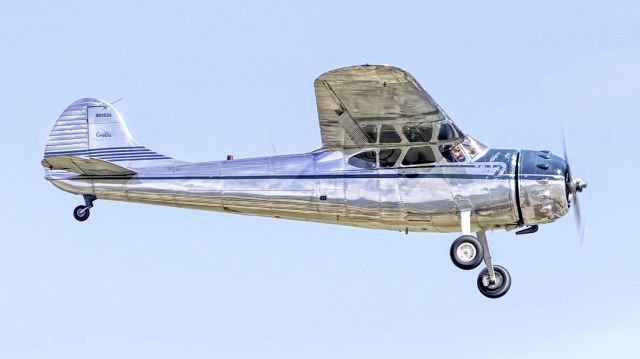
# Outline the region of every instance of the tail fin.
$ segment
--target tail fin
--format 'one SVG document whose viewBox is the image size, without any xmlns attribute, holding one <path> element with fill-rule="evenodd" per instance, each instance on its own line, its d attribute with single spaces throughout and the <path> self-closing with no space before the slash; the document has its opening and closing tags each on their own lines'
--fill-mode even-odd
<svg viewBox="0 0 640 359">
<path fill-rule="evenodd" d="M 154 165 L 163 165 L 172 159 L 152 151 L 136 142 L 127 128 L 120 113 L 110 104 L 102 100 L 91 98 L 83 98 L 72 103 L 58 118 L 48 138 L 44 154 L 46 166 L 52 169 L 64 169 L 62 168 L 52 168 L 51 163 L 60 163 L 49 157 L 73 157 L 87 159 L 95 159 L 111 163 L 116 162 L 120 167 L 127 168 Z"/>
</svg>

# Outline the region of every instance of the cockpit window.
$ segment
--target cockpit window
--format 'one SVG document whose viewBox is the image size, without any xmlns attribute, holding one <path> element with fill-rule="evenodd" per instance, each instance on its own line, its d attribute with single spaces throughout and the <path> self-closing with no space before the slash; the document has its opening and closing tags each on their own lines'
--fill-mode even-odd
<svg viewBox="0 0 640 359">
<path fill-rule="evenodd" d="M 441 141 L 446 141 L 454 139 L 459 137 L 460 136 L 455 127 L 450 123 L 442 123 L 439 130 L 438 135 L 438 140 Z"/>
<path fill-rule="evenodd" d="M 367 136 L 368 142 L 371 143 L 376 143 L 377 141 L 377 126 L 375 125 L 365 125 L 361 127 L 363 131 Z"/>
<path fill-rule="evenodd" d="M 412 125 L 408 125 L 403 127 L 403 133 L 409 142 L 430 142 L 433 132 L 432 126 L 420 125 L 421 126 Z"/>
<path fill-rule="evenodd" d="M 473 159 L 485 152 L 486 148 L 486 146 L 474 139 L 467 135 L 462 143 L 463 147 L 470 159 Z"/>
<path fill-rule="evenodd" d="M 401 142 L 401 138 L 399 134 L 395 131 L 394 127 L 390 125 L 382 125 L 380 128 L 380 143 L 399 143 Z"/>
<path fill-rule="evenodd" d="M 460 145 L 441 145 L 439 149 L 443 157 L 449 162 L 464 162 L 466 158 L 464 153 L 460 147 Z"/>
<path fill-rule="evenodd" d="M 379 159 L 380 167 L 393 167 L 397 161 L 402 152 L 402 150 L 398 148 L 394 148 L 396 149 L 384 149 L 379 151 Z"/>
<path fill-rule="evenodd" d="M 435 156 L 430 146 L 423 146 L 419 147 L 413 147 L 408 150 L 402 162 L 403 166 L 415 165 L 432 163 L 436 162 Z"/>
<path fill-rule="evenodd" d="M 452 122 L 451 124 L 453 127 L 456 133 L 456 137 L 463 137 L 464 135 L 464 133 L 457 127 L 455 123 Z"/>
<path fill-rule="evenodd" d="M 376 159 L 376 152 L 372 150 L 371 151 L 367 151 L 356 154 L 349 158 L 348 164 L 355 167 L 368 169 L 375 168 L 377 160 Z"/>
</svg>

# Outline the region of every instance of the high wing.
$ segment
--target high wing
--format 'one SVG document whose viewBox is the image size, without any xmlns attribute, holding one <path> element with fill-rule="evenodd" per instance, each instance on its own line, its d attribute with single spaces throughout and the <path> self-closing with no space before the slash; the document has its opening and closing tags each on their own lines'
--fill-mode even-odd
<svg viewBox="0 0 640 359">
<path fill-rule="evenodd" d="M 463 134 L 431 97 L 419 84 L 412 75 L 399 68 L 383 65 L 363 65 L 336 69 L 319 76 L 314 83 L 323 145 L 324 148 L 348 148 L 393 146 L 423 143 L 454 143 L 462 140 Z"/>
</svg>

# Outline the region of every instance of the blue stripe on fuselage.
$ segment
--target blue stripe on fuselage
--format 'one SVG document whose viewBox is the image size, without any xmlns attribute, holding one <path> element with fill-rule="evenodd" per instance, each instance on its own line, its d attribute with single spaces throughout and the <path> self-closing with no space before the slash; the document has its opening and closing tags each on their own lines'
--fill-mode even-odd
<svg viewBox="0 0 640 359">
<path fill-rule="evenodd" d="M 135 176 L 125 178 L 128 180 L 264 180 L 273 179 L 277 180 L 288 179 L 365 179 L 388 178 L 392 179 L 399 178 L 436 178 L 459 179 L 510 180 L 508 179 L 514 179 L 514 174 L 490 175 L 460 174 L 403 174 L 399 173 L 395 174 L 377 174 L 355 173 L 353 174 L 299 175 L 270 175 L 222 176 L 181 176 L 177 175 L 173 176 Z M 112 176 L 84 176 L 83 175 L 72 178 L 76 179 L 122 180 L 124 177 Z M 527 179 L 536 180 L 564 180 L 562 178 L 555 176 L 527 175 Z"/>
<path fill-rule="evenodd" d="M 44 157 L 61 156 L 80 156 L 116 162 L 121 161 L 159 160 L 162 159 L 171 159 L 171 158 L 157 153 L 141 146 L 137 146 L 133 147 L 118 147 L 78 150 L 55 151 L 45 152 Z"/>
<path fill-rule="evenodd" d="M 147 151 L 151 151 L 143 146 L 135 146 L 133 147 L 117 147 L 99 148 L 93 149 L 71 150 L 53 151 L 45 152 L 45 156 L 58 156 L 78 154 L 94 153 L 113 152 L 120 152 L 124 151 L 128 152 Z"/>
</svg>

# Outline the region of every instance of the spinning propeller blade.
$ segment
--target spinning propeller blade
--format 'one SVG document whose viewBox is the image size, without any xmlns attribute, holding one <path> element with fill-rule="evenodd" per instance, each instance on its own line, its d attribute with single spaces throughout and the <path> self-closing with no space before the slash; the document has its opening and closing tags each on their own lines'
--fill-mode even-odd
<svg viewBox="0 0 640 359">
<path fill-rule="evenodd" d="M 570 166 L 564 133 L 564 130 L 562 133 L 562 139 L 564 154 L 564 159 L 566 163 L 566 168 L 565 179 L 567 191 L 567 197 L 570 207 L 573 203 L 575 220 L 579 238 L 581 245 L 584 241 L 584 220 L 583 220 L 578 199 L 578 193 L 587 187 L 587 182 L 582 180 L 581 178 L 574 178 Z"/>
</svg>

